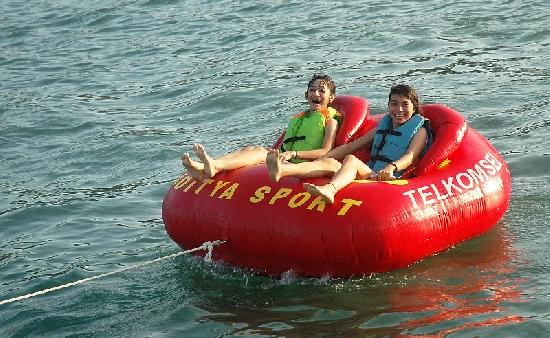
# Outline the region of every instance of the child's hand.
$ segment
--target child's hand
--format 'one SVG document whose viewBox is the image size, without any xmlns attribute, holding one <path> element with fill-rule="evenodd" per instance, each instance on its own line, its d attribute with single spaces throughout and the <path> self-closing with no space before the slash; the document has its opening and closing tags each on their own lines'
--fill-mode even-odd
<svg viewBox="0 0 550 338">
<path fill-rule="evenodd" d="M 294 151 L 286 151 L 281 153 L 280 152 L 279 158 L 280 162 L 284 162 L 289 160 L 293 158 L 294 154 Z"/>
<path fill-rule="evenodd" d="M 396 179 L 393 174 L 395 169 L 393 165 L 389 165 L 385 167 L 378 173 L 378 180 L 385 181 L 390 180 L 394 180 Z"/>
</svg>

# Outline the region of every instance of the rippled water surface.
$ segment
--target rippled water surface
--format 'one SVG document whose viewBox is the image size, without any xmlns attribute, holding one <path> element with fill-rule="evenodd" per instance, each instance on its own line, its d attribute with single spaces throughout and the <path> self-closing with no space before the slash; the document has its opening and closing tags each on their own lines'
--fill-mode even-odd
<svg viewBox="0 0 550 338">
<path fill-rule="evenodd" d="M 335 337 L 444 336 L 545 337 L 550 330 L 550 204 L 550 112 L 550 1 L 306 1 L 180 1 L 176 0 L 76 1 L 17 0 L 0 2 L 0 301 L 117 270 L 180 251 L 167 235 L 160 216 L 162 200 L 172 180 L 182 171 L 178 157 L 198 141 L 218 155 L 245 145 L 270 145 L 289 117 L 303 107 L 303 92 L 313 72 L 327 72 L 337 81 L 338 93 L 368 97 L 373 112 L 384 111 L 388 88 L 399 81 L 413 84 L 425 102 L 443 102 L 463 112 L 470 124 L 491 141 L 507 161 L 513 177 L 510 209 L 490 233 L 395 272 L 349 279 L 300 279 L 289 274 L 275 280 L 188 257 L 181 256 L 46 294 L 0 306 L 0 331 L 2 336 L 142 336 L 197 337 L 238 336 Z"/>
</svg>

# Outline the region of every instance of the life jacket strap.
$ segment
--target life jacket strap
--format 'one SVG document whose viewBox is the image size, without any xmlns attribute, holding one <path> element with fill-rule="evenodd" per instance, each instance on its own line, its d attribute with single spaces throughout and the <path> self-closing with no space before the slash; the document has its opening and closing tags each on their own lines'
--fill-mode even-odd
<svg viewBox="0 0 550 338">
<path fill-rule="evenodd" d="M 401 136 L 402 134 L 402 132 L 396 130 L 388 129 L 381 129 L 376 131 L 377 134 L 381 134 L 388 135 L 388 134 L 396 136 Z"/>
<path fill-rule="evenodd" d="M 283 143 L 285 144 L 291 142 L 301 141 L 306 139 L 306 136 L 293 136 L 295 137 L 290 137 L 284 140 Z"/>
<path fill-rule="evenodd" d="M 286 139 L 281 143 L 280 148 L 282 152 L 287 151 L 284 146 L 288 143 L 293 143 L 297 141 L 301 141 L 306 139 L 306 136 L 293 136 L 295 137 L 290 137 Z"/>
</svg>

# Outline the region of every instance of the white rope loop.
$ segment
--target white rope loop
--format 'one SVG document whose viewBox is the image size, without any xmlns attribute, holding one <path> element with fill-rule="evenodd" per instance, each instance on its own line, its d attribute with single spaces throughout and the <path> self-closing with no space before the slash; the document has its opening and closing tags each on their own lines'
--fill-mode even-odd
<svg viewBox="0 0 550 338">
<path fill-rule="evenodd" d="M 215 246 L 225 243 L 226 241 L 217 240 L 212 242 L 204 242 L 201 246 L 191 249 L 155 259 L 117 270 L 83 279 L 43 290 L 5 300 L 0 301 L 0 305 L 2 305 L 48 293 L 54 291 L 62 289 L 97 279 L 109 276 L 126 271 L 140 267 L 179 256 L 185 254 L 191 253 L 202 250 L 208 250 L 207 255 L 205 258 L 206 261 L 211 261 L 211 256 L 214 245 Z"/>
</svg>

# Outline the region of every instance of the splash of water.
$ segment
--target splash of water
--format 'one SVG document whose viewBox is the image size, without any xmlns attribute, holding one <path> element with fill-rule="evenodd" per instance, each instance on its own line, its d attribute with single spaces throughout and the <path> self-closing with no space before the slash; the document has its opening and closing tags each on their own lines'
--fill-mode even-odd
<svg viewBox="0 0 550 338">
<path fill-rule="evenodd" d="M 204 243 L 203 242 L 203 246 L 207 251 L 206 255 L 204 257 L 204 261 L 208 263 L 211 263 L 212 261 L 212 255 L 214 244 L 213 242 L 208 241 Z"/>
</svg>

